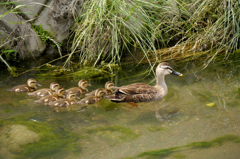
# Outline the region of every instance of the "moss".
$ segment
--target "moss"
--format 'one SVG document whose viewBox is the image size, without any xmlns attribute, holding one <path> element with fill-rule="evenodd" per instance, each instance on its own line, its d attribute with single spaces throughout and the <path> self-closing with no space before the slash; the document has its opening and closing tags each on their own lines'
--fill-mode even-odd
<svg viewBox="0 0 240 159">
<path fill-rule="evenodd" d="M 48 31 L 43 29 L 42 26 L 42 25 L 37 26 L 37 25 L 32 24 L 31 26 L 34 31 L 39 35 L 43 43 L 50 42 L 48 40 L 50 39 L 48 38 L 52 36 L 48 33 Z"/>
<path fill-rule="evenodd" d="M 35 158 L 44 157 L 55 154 L 57 152 L 65 150 L 69 150 L 74 151 L 76 146 L 75 143 L 78 139 L 77 135 L 62 127 L 58 127 L 44 122 L 35 122 L 31 120 L 29 120 L 32 115 L 33 114 L 25 114 L 24 116 L 22 115 L 17 117 L 4 120 L 3 119 L 0 123 L 1 126 L 9 124 L 13 125 L 15 124 L 19 124 L 27 126 L 27 128 L 39 134 L 40 138 L 38 142 L 26 145 L 23 146 L 24 149 L 20 156 L 20 158 L 25 158 L 26 156 Z"/>
<path fill-rule="evenodd" d="M 140 135 L 131 130 L 131 129 L 119 126 L 110 126 L 106 127 L 102 127 L 91 129 L 86 130 L 86 133 L 91 134 L 95 134 L 99 132 L 104 132 L 106 134 L 110 134 L 106 132 L 119 132 L 124 135 L 117 136 L 119 137 L 118 138 L 124 141 L 128 141 L 132 139 L 135 139 L 140 136 Z"/>
</svg>

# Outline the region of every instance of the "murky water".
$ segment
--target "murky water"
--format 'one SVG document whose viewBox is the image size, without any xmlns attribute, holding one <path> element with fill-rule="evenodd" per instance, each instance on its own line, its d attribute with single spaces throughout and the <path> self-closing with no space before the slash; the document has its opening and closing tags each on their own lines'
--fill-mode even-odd
<svg viewBox="0 0 240 159">
<path fill-rule="evenodd" d="M 64 79 L 60 78 L 52 79 L 43 79 L 31 74 L 22 77 L 5 80 L 0 83 L 0 127 L 0 158 L 56 158 L 69 159 L 73 158 L 90 159 L 115 159 L 136 157 L 137 158 L 168 158 L 172 159 L 189 158 L 203 158 L 234 159 L 240 156 L 239 146 L 240 142 L 240 102 L 239 67 L 236 61 L 235 63 L 217 64 L 213 64 L 201 71 L 195 71 L 198 70 L 192 62 L 182 66 L 174 66 L 175 70 L 184 74 L 183 77 L 168 75 L 166 81 L 169 91 L 168 95 L 161 101 L 148 103 L 139 103 L 137 108 L 125 103 L 113 103 L 105 99 L 96 104 L 90 105 L 85 109 L 81 109 L 80 105 L 74 105 L 68 108 L 61 108 L 58 113 L 51 107 L 44 106 L 43 104 L 33 104 L 37 98 L 30 98 L 24 93 L 16 94 L 4 90 L 16 85 L 25 83 L 29 77 L 35 78 L 43 86 L 40 88 L 47 88 L 52 81 L 57 82 L 66 89 L 72 87 L 77 86 L 78 79 Z M 116 85 L 120 86 L 136 82 L 144 82 L 154 86 L 155 82 L 153 80 L 154 76 L 142 74 L 148 67 L 143 65 L 136 68 L 129 72 L 129 68 L 124 68 L 116 78 L 96 80 L 92 79 L 86 79 L 91 83 L 92 87 L 87 87 L 90 91 L 100 87 L 104 87 L 105 81 L 112 80 Z M 17 141 L 20 137 L 21 141 Z"/>
</svg>

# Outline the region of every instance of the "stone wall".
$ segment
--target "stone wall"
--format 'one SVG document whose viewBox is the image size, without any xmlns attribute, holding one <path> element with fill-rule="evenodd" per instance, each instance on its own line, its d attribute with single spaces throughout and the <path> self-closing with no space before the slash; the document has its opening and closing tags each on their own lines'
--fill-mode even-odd
<svg viewBox="0 0 240 159">
<path fill-rule="evenodd" d="M 33 29 L 32 25 L 39 26 L 41 25 L 42 28 L 48 32 L 49 37 L 60 44 L 68 37 L 71 29 L 74 23 L 73 12 L 78 12 L 80 8 L 83 3 L 83 0 L 9 0 L 12 2 L 16 2 L 11 7 L 13 8 L 21 4 L 24 6 L 19 9 L 18 13 L 9 13 L 5 16 L 0 19 L 0 39 L 3 43 L 0 45 L 0 49 L 9 46 L 8 49 L 17 50 L 21 58 L 32 56 L 37 56 L 41 54 L 45 49 L 46 51 L 47 44 L 43 42 L 39 34 Z M 3 14 L 9 11 L 4 5 L 0 5 L 0 15 L 5 15 Z"/>
</svg>

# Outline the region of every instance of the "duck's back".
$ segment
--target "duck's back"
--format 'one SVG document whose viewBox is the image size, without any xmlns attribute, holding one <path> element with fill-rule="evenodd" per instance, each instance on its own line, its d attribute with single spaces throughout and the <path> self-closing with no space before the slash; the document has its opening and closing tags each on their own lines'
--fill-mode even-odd
<svg viewBox="0 0 240 159">
<path fill-rule="evenodd" d="M 73 93 L 77 95 L 79 95 L 87 93 L 89 91 L 87 89 L 83 89 L 79 87 L 75 87 L 71 88 L 65 91 L 68 93 Z"/>
<path fill-rule="evenodd" d="M 15 86 L 11 88 L 6 90 L 6 91 L 17 92 L 17 93 L 20 92 L 31 92 L 36 90 L 37 89 L 27 86 L 29 85 L 24 84 L 22 85 Z"/>
<path fill-rule="evenodd" d="M 53 95 L 54 94 L 52 90 L 50 89 L 49 89 L 45 88 L 47 89 L 42 89 L 29 93 L 28 94 L 28 95 L 33 96 L 37 96 L 42 97 L 50 95 Z"/>
</svg>

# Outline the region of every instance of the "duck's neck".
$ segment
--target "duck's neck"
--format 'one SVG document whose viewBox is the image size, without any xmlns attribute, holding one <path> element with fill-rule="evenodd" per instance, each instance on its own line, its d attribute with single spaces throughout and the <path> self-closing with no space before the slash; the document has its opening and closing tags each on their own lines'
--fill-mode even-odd
<svg viewBox="0 0 240 159">
<path fill-rule="evenodd" d="M 167 91 L 167 86 L 165 82 L 165 75 L 161 75 L 157 77 L 156 87 L 162 87 L 165 91 L 166 93 Z"/>
</svg>

